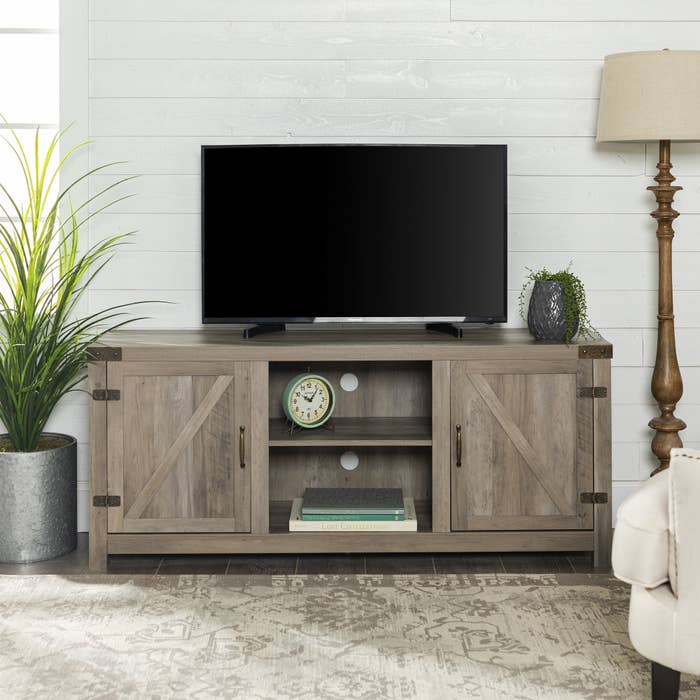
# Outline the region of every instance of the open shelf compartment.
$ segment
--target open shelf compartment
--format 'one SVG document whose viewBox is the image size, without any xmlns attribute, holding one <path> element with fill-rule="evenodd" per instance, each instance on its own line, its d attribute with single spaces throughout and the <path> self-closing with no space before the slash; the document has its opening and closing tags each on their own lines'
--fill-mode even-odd
<svg viewBox="0 0 700 700">
<path fill-rule="evenodd" d="M 352 448 L 360 462 L 355 470 L 345 470 L 340 463 L 340 457 L 347 449 L 336 445 L 301 446 L 293 450 L 283 447 L 270 448 L 270 473 L 269 488 L 270 532 L 288 533 L 292 499 L 302 498 L 306 487 L 345 488 L 401 488 L 404 497 L 414 498 L 418 520 L 418 531 L 430 531 L 432 526 L 432 452 L 430 447 L 420 446 L 400 447 L 366 446 Z M 394 532 L 388 534 L 402 536 L 408 533 Z M 325 535 L 334 533 L 320 532 L 312 534 Z"/>
<path fill-rule="evenodd" d="M 432 527 L 432 362 L 397 361 L 291 362 L 271 362 L 269 366 L 269 520 L 270 534 L 289 534 L 289 520 L 293 498 L 302 498 L 306 487 L 349 488 L 398 488 L 415 502 L 419 532 L 430 532 Z M 335 394 L 334 412 L 327 424 L 315 429 L 296 428 L 292 431 L 285 417 L 281 401 L 285 385 L 292 377 L 307 371 L 324 376 L 332 384 Z M 356 454 L 360 464 L 353 470 L 345 470 L 340 463 L 341 454 L 349 450 Z M 344 374 L 355 374 L 357 388 L 353 391 L 342 390 L 341 378 Z M 364 534 L 403 537 L 411 532 L 370 532 Z M 312 536 L 331 537 L 336 533 L 322 530 Z"/>
</svg>

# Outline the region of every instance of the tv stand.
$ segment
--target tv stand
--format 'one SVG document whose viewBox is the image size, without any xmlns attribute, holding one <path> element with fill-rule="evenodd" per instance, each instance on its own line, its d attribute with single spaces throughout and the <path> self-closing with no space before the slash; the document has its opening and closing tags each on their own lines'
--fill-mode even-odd
<svg viewBox="0 0 700 700">
<path fill-rule="evenodd" d="M 426 326 L 426 330 L 441 333 L 447 334 L 459 339 L 463 338 L 463 328 L 452 323 L 443 322 L 427 323 Z"/>
<path fill-rule="evenodd" d="M 286 331 L 286 324 L 276 323 L 260 324 L 252 326 L 243 330 L 242 334 L 243 338 L 247 339 L 266 334 Z M 463 338 L 463 328 L 454 323 L 444 322 L 427 323 L 425 327 L 427 331 L 430 331 L 450 335 L 455 338 Z"/>
<path fill-rule="evenodd" d="M 260 324 L 262 325 L 257 325 L 244 329 L 242 333 L 243 338 L 248 339 L 261 335 L 279 332 L 286 332 L 286 324 Z"/>
<path fill-rule="evenodd" d="M 611 534 L 610 344 L 601 339 L 567 344 L 537 343 L 525 329 L 473 328 L 460 339 L 420 328 L 359 331 L 306 329 L 270 335 L 262 344 L 242 339 L 239 331 L 204 328 L 200 330 L 117 331 L 104 337 L 105 347 L 91 348 L 89 368 L 90 412 L 90 569 L 107 571 L 108 554 L 256 553 L 594 551 L 596 566 L 609 567 Z M 290 508 L 307 486 L 396 487 L 415 500 L 418 532 L 290 532 Z M 283 389 L 293 376 L 310 370 L 327 378 L 335 388 L 334 430 L 289 430 L 282 406 Z M 356 453 L 360 463 L 354 471 L 344 469 L 339 459 L 346 449 Z M 341 376 L 355 374 L 357 391 L 342 390 Z M 267 325 L 247 332 L 270 331 Z"/>
</svg>

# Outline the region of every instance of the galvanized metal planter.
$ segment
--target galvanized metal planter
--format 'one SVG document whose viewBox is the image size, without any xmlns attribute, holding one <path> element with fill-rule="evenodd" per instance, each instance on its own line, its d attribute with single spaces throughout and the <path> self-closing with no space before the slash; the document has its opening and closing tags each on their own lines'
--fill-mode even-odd
<svg viewBox="0 0 700 700">
<path fill-rule="evenodd" d="M 72 551 L 77 545 L 77 447 L 75 438 L 65 435 L 46 433 L 53 437 L 62 437 L 70 441 L 64 446 L 39 452 L 0 452 L 0 563 L 26 563 L 50 559 Z"/>
<path fill-rule="evenodd" d="M 564 297 L 562 285 L 559 281 L 535 281 L 528 309 L 527 321 L 529 330 L 536 340 L 544 340 L 560 342 L 566 342 L 566 318 Z M 572 338 L 577 334 L 579 322 L 577 317 L 574 324 Z"/>
</svg>

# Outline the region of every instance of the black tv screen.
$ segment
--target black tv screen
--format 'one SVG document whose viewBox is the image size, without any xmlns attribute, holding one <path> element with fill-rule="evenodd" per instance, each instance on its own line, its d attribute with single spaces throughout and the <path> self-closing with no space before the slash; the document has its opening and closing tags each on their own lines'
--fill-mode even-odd
<svg viewBox="0 0 700 700">
<path fill-rule="evenodd" d="M 308 322 L 322 320 L 380 320 L 401 319 L 497 322 L 506 320 L 507 194 L 505 145 L 237 145 L 202 147 L 202 196 L 203 322 L 208 323 Z"/>
</svg>

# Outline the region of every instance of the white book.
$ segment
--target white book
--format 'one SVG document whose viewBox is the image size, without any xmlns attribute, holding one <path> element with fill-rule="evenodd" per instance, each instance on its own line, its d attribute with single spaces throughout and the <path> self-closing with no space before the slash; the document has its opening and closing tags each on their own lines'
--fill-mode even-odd
<svg viewBox="0 0 700 700">
<path fill-rule="evenodd" d="M 417 520 L 413 498 L 404 497 L 405 521 L 372 521 L 352 520 L 306 521 L 301 519 L 302 498 L 294 499 L 290 515 L 289 532 L 330 532 L 337 531 L 360 532 L 417 532 Z"/>
</svg>

